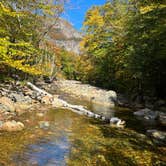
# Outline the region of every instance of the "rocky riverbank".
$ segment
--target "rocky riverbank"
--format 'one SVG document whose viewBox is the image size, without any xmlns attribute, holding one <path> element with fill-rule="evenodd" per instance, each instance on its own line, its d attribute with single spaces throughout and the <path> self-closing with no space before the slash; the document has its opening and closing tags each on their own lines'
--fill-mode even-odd
<svg viewBox="0 0 166 166">
<path fill-rule="evenodd" d="M 22 122 L 18 121 L 17 122 L 18 117 L 25 113 L 29 112 L 33 112 L 39 110 L 42 112 L 49 106 L 47 105 L 43 105 L 44 102 L 47 102 L 44 96 L 42 96 L 36 92 L 32 90 L 25 85 L 21 84 L 21 82 L 11 83 L 13 82 L 6 82 L 0 84 L 0 131 L 8 131 L 10 132 L 15 131 L 19 131 L 25 128 L 25 126 Z"/>
<path fill-rule="evenodd" d="M 51 84 L 50 85 L 49 87 L 45 86 L 42 87 L 46 88 L 49 92 L 50 90 L 55 91 L 58 89 L 58 90 L 70 95 L 71 96 L 75 96 L 73 97 L 89 101 L 93 103 L 95 103 L 107 106 L 114 107 L 116 102 L 117 102 L 117 94 L 115 91 L 111 90 L 106 90 L 92 86 L 88 84 L 82 84 L 81 82 L 72 80 L 58 80 L 60 81 L 56 81 Z"/>
<path fill-rule="evenodd" d="M 119 103 L 116 92 L 112 91 L 108 91 L 86 84 L 82 84 L 77 81 L 62 80 L 60 81 L 56 81 L 51 84 L 47 84 L 43 82 L 36 83 L 37 87 L 39 87 L 37 91 L 32 88 L 33 84 L 29 83 L 32 87 L 31 87 L 26 84 L 23 85 L 20 81 L 13 84 L 11 83 L 1 83 L 0 88 L 0 131 L 20 131 L 26 127 L 23 123 L 17 120 L 17 117 L 24 113 L 39 110 L 43 111 L 44 110 L 50 106 L 50 108 L 57 107 L 62 107 L 69 108 L 80 114 L 88 115 L 88 116 L 103 120 L 108 120 L 103 117 L 88 110 L 81 106 L 76 105 L 72 105 L 60 99 L 58 95 L 54 95 L 56 91 L 61 91 L 75 97 L 76 98 L 88 100 L 88 101 L 106 106 L 114 107 L 116 103 Z M 164 112 L 156 111 L 145 108 L 146 109 L 138 110 L 132 114 L 147 121 L 157 121 L 159 125 L 165 127 L 166 121 L 166 115 Z M 160 131 L 153 129 L 146 132 L 151 137 L 160 142 L 165 143 L 166 135 L 165 131 Z M 109 122 L 114 126 L 114 122 L 116 127 L 120 122 L 120 127 L 124 125 L 124 121 L 120 121 L 122 120 L 117 117 L 109 119 Z M 37 112 L 38 115 L 41 116 L 40 112 Z M 43 93 L 42 89 L 46 90 Z"/>
<path fill-rule="evenodd" d="M 117 117 L 109 119 L 105 117 L 101 114 L 96 114 L 85 108 L 83 106 L 75 105 L 70 104 L 65 101 L 61 99 L 60 99 L 58 95 L 54 95 L 55 92 L 52 94 L 40 88 L 43 86 L 38 85 L 36 86 L 30 83 L 24 84 L 24 85 L 19 82 L 14 82 L 16 83 L 12 83 L 8 84 L 8 83 L 1 84 L 0 93 L 0 130 L 7 131 L 19 131 L 23 129 L 25 125 L 21 122 L 15 120 L 16 117 L 26 112 L 31 111 L 38 109 L 40 110 L 41 104 L 45 104 L 45 106 L 55 107 L 71 109 L 74 112 L 101 120 L 106 122 L 110 122 L 110 124 L 116 127 L 123 127 L 125 123 L 125 122 L 118 118 Z M 86 93 L 80 91 L 79 95 L 87 98 L 95 102 L 102 102 L 100 103 L 104 105 L 108 105 L 112 108 L 115 104 L 116 98 L 116 93 L 113 91 L 108 91 L 104 90 L 88 85 L 86 85 L 79 83 L 80 87 L 76 87 L 88 92 Z M 53 84 L 52 86 L 57 89 L 61 89 L 57 86 L 59 84 Z M 50 88 L 49 84 L 45 84 L 45 88 L 48 89 Z M 74 92 L 79 92 L 79 91 L 75 89 Z M 69 81 L 64 82 L 69 83 Z M 75 86 L 72 87 L 75 88 Z"/>
</svg>

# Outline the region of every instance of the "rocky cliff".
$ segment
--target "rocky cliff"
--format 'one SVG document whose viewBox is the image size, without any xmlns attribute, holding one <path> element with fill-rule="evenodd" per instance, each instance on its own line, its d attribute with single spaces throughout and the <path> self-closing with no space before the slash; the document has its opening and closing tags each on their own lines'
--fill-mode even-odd
<svg viewBox="0 0 166 166">
<path fill-rule="evenodd" d="M 76 30 L 70 23 L 63 19 L 59 19 L 59 20 L 55 22 L 55 23 L 51 21 L 47 21 L 47 29 L 49 26 L 49 30 L 45 37 L 50 42 L 56 46 L 63 48 L 68 51 L 73 52 L 77 54 L 80 54 L 80 49 L 79 44 L 82 38 L 82 37 L 81 33 Z"/>
</svg>

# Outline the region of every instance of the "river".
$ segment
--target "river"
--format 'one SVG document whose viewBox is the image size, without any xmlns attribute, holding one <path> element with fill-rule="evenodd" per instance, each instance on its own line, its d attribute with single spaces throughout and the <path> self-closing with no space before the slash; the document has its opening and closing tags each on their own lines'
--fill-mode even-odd
<svg viewBox="0 0 166 166">
<path fill-rule="evenodd" d="M 97 105 L 83 101 L 74 99 L 68 96 L 63 95 L 62 97 L 71 103 L 84 105 L 89 109 L 97 113 L 101 112 L 106 116 L 110 117 L 113 116 L 117 116 L 127 121 L 126 129 L 119 129 L 113 128 L 103 122 L 85 117 L 85 116 L 78 115 L 68 110 L 62 109 L 52 109 L 45 112 L 43 116 L 38 116 L 37 111 L 32 113 L 27 113 L 18 118 L 26 124 L 26 129 L 20 132 L 12 133 L 7 133 L 5 132 L 0 134 L 0 145 L 1 149 L 0 154 L 0 165 L 9 166 L 92 166 L 120 166 L 127 165 L 125 166 L 148 165 L 165 165 L 165 153 L 164 147 L 158 147 L 148 138 L 144 134 L 146 129 L 157 127 L 156 124 L 149 124 L 134 118 L 131 110 L 124 108 L 120 108 L 112 109 L 101 105 Z"/>
</svg>

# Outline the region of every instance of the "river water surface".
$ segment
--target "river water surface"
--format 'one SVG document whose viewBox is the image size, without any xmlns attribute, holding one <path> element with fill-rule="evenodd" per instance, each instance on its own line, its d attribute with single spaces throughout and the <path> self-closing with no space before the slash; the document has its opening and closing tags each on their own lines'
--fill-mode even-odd
<svg viewBox="0 0 166 166">
<path fill-rule="evenodd" d="M 65 166 L 69 165 L 70 166 L 120 166 L 127 165 L 125 166 L 148 165 L 146 166 L 155 165 L 165 165 L 166 158 L 165 157 L 165 147 L 158 147 L 148 138 L 144 134 L 146 128 L 151 128 L 156 127 L 155 124 L 148 124 L 135 119 L 132 115 L 132 111 L 127 109 L 121 109 L 117 108 L 116 111 L 100 105 L 87 104 L 86 102 L 75 101 L 71 98 L 67 100 L 76 104 L 81 104 L 86 106 L 91 110 L 102 113 L 106 116 L 110 117 L 113 116 L 117 116 L 127 121 L 127 125 L 125 129 L 121 129 L 111 128 L 109 125 L 99 121 L 78 115 L 68 110 L 62 109 L 52 109 L 44 113 L 44 116 L 37 116 L 36 112 L 24 114 L 20 119 L 26 125 L 26 129 L 20 132 L 12 133 L 0 133 L 0 145 L 1 149 L 0 154 L 0 166 Z"/>
</svg>

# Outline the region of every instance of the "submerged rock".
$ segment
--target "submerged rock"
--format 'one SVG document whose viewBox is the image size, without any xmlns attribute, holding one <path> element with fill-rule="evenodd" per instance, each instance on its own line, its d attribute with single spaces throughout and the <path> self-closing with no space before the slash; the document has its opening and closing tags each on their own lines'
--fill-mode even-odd
<svg viewBox="0 0 166 166">
<path fill-rule="evenodd" d="M 157 111 L 153 111 L 147 108 L 143 109 L 142 109 L 138 111 L 134 112 L 134 115 L 138 116 L 143 117 L 148 120 L 153 120 L 157 118 L 158 116 L 158 112 Z"/>
<path fill-rule="evenodd" d="M 166 132 L 155 130 L 157 129 L 152 129 L 154 130 L 147 130 L 147 135 L 151 137 L 154 141 L 155 142 L 159 144 L 163 144 L 164 143 L 165 145 L 166 141 Z"/>
<path fill-rule="evenodd" d="M 9 121 L 5 122 L 0 126 L 0 130 L 5 131 L 11 132 L 16 131 L 20 131 L 24 129 L 24 124 L 20 122 L 17 122 L 13 120 L 14 121 Z"/>
</svg>

